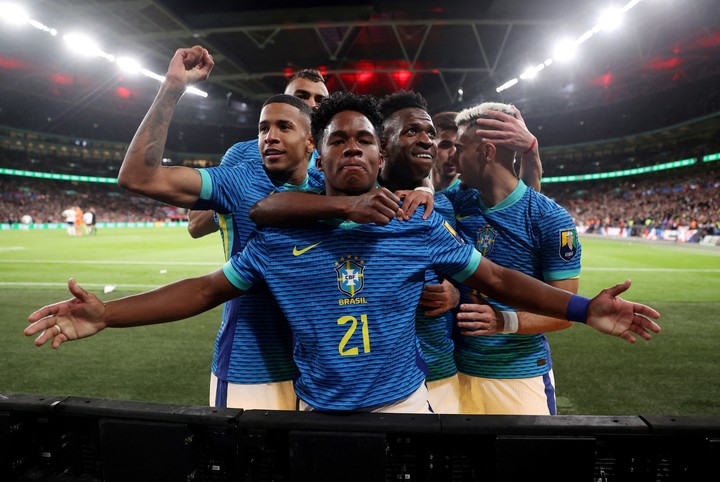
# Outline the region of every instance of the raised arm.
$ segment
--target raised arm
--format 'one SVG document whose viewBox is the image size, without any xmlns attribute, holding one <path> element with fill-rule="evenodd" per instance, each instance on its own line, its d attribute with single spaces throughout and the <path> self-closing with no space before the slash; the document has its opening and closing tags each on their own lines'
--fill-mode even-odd
<svg viewBox="0 0 720 482">
<path fill-rule="evenodd" d="M 207 78 L 214 64 L 211 55 L 199 45 L 191 48 L 178 49 L 170 62 L 165 78 L 154 101 L 133 138 L 120 169 L 117 183 L 126 190 L 177 206 L 189 208 L 193 206 L 200 194 L 201 180 L 199 173 L 194 169 L 182 166 L 161 166 L 168 133 L 169 125 L 177 104 L 187 87 Z"/>
<path fill-rule="evenodd" d="M 510 312 L 502 312 L 489 305 L 486 301 L 473 296 L 473 303 L 464 303 L 460 305 L 456 318 L 458 327 L 463 335 L 470 336 L 485 336 L 500 333 L 534 334 L 551 332 L 568 328 L 573 324 L 564 319 L 550 317 L 524 311 Z M 548 284 L 573 293 L 577 293 L 580 280 L 576 278 L 564 280 L 550 281 Z"/>
<path fill-rule="evenodd" d="M 368 223 L 373 222 L 384 225 L 390 222 L 398 213 L 400 200 L 396 195 L 384 188 L 380 188 L 359 196 L 327 196 L 298 192 L 282 192 L 273 194 L 257 202 L 249 211 L 249 218 L 259 226 L 289 227 L 302 226 L 314 221 L 326 219 L 339 219 L 349 220 L 359 223 Z"/>
<path fill-rule="evenodd" d="M 658 312 L 648 306 L 624 300 L 618 297 L 631 286 L 629 280 L 602 291 L 590 300 L 552 286 L 517 271 L 501 267 L 487 259 L 483 258 L 473 274 L 464 283 L 492 298 L 519 309 L 551 317 L 586 323 L 602 333 L 620 337 L 631 343 L 635 343 L 636 339 L 634 333 L 647 340 L 652 339 L 652 333 L 660 333 L 660 327 L 649 318 L 656 319 L 660 316 Z"/>
<path fill-rule="evenodd" d="M 27 320 L 32 324 L 23 331 L 26 336 L 40 335 L 35 339 L 35 345 L 40 346 L 51 340 L 52 348 L 58 348 L 62 343 L 91 336 L 108 327 L 119 328 L 157 324 L 189 318 L 208 310 L 243 293 L 229 282 L 221 269 L 202 277 L 186 279 L 164 286 L 155 290 L 103 303 L 95 295 L 84 290 L 72 278 L 67 285 L 74 298 L 66 301 L 46 306 L 31 314 Z"/>
<path fill-rule="evenodd" d="M 214 212 L 210 210 L 190 210 L 187 215 L 188 219 L 188 231 L 191 236 L 196 239 L 218 231 L 219 227 L 215 221 Z"/>
<path fill-rule="evenodd" d="M 541 188 L 542 168 L 537 139 L 528 129 L 520 112 L 516 107 L 517 118 L 498 111 L 488 111 L 488 115 L 493 115 L 496 119 L 478 118 L 477 122 L 479 129 L 475 132 L 483 138 L 487 139 L 496 144 L 520 153 L 521 157 L 519 173 L 519 177 L 528 186 L 539 192 Z"/>
</svg>

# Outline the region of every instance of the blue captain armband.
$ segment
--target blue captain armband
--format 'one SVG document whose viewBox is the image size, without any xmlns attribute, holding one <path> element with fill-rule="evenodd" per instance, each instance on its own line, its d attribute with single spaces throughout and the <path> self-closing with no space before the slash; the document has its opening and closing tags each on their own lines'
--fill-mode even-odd
<svg viewBox="0 0 720 482">
<path fill-rule="evenodd" d="M 587 323 L 587 318 L 588 309 L 591 299 L 574 294 L 573 294 L 569 301 L 567 309 L 567 320 L 576 322 Z"/>
</svg>

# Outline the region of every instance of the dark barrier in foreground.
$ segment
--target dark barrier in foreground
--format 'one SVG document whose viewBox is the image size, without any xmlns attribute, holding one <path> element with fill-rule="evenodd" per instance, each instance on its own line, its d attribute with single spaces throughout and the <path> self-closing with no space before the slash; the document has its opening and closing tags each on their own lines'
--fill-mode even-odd
<svg viewBox="0 0 720 482">
<path fill-rule="evenodd" d="M 368 414 L 331 414 L 244 410 L 68 397 L 50 397 L 0 393 L 0 481 L 8 481 L 302 481 L 523 481 L 527 480 L 600 481 L 688 481 L 717 480 L 720 473 L 720 417 L 612 417 L 562 416 L 554 417 Z"/>
</svg>

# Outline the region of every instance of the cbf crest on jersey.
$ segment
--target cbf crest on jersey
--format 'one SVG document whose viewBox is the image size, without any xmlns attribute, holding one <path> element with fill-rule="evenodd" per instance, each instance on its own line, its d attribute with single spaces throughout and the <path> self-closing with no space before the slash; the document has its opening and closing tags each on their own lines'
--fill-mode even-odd
<svg viewBox="0 0 720 482">
<path fill-rule="evenodd" d="M 572 260 L 576 255 L 578 251 L 578 239 L 576 229 L 570 229 L 566 230 L 561 230 L 559 234 L 560 236 L 560 256 L 563 260 L 568 261 Z"/>
<path fill-rule="evenodd" d="M 493 228 L 488 225 L 479 228 L 477 232 L 477 238 L 476 249 L 481 252 L 483 256 L 487 256 L 493 249 L 497 233 Z"/>
<path fill-rule="evenodd" d="M 359 260 L 357 256 L 340 257 L 340 261 L 335 263 L 335 269 L 337 276 L 338 287 L 340 291 L 350 297 L 354 297 L 364 288 L 364 261 Z"/>
</svg>

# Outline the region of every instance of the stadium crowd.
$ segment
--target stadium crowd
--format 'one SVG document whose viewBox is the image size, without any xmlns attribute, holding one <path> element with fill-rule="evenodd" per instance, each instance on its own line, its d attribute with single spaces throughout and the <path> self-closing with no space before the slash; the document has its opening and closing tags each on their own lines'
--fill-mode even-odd
<svg viewBox="0 0 720 482">
<path fill-rule="evenodd" d="M 98 222 L 134 222 L 167 221 L 179 218 L 179 209 L 146 198 L 125 192 L 115 185 L 80 182 L 71 182 L 0 175 L 0 211 L 2 215 L 0 222 L 11 224 L 20 222 L 23 216 L 30 215 L 35 223 L 65 223 L 62 212 L 70 206 L 79 206 L 85 210 L 94 205 L 98 211 Z"/>
<path fill-rule="evenodd" d="M 543 191 L 568 210 L 575 220 L 577 226 L 584 226 L 587 232 L 596 232 L 605 227 L 628 228 L 632 236 L 641 236 L 648 229 L 676 229 L 683 227 L 700 230 L 700 234 L 720 234 L 720 180 L 715 169 L 705 166 L 626 178 L 621 180 L 586 181 L 582 183 L 544 184 Z"/>
<path fill-rule="evenodd" d="M 646 229 L 676 229 L 681 226 L 700 230 L 701 234 L 720 234 L 720 180 L 716 171 L 710 164 L 696 167 L 665 171 L 658 173 L 615 179 L 566 183 L 543 183 L 543 192 L 569 211 L 578 226 L 585 227 L 591 233 L 605 227 L 629 228 L 633 236 L 641 236 Z M 126 192 L 113 184 L 61 181 L 0 175 L 0 207 L 3 223 L 19 223 L 23 215 L 30 215 L 37 223 L 52 223 L 63 222 L 61 212 L 70 205 L 98 206 L 98 222 L 121 222 L 166 221 L 179 218 L 183 211 L 162 203 Z"/>
</svg>

